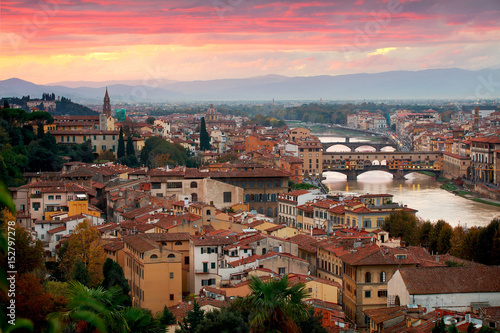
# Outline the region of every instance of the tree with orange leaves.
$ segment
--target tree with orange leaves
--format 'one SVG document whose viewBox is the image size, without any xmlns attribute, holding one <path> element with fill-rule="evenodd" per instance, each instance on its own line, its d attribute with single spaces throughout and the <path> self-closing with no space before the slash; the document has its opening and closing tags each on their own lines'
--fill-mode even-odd
<svg viewBox="0 0 500 333">
<path fill-rule="evenodd" d="M 61 269 L 62 269 L 69 281 L 73 278 L 73 274 L 76 263 L 79 261 L 83 262 L 89 274 L 90 278 L 89 286 L 94 287 L 98 286 L 101 282 L 103 278 L 102 268 L 106 257 L 104 250 L 99 243 L 100 239 L 100 234 L 98 230 L 90 224 L 89 220 L 85 220 L 77 225 L 73 233 L 68 241 L 67 251 L 61 259 Z"/>
</svg>

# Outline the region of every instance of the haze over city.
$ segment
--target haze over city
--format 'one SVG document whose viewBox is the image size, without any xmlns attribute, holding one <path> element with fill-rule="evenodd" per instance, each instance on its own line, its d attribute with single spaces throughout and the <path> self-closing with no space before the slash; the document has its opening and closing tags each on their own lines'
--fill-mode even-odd
<svg viewBox="0 0 500 333">
<path fill-rule="evenodd" d="M 227 78 L 242 78 L 263 75 L 306 76 L 380 72 L 395 70 L 416 70 L 440 68 L 457 68 L 470 70 L 499 69 L 500 38 L 499 3 L 495 0 L 477 2 L 444 0 L 440 1 L 284 1 L 279 2 L 238 0 L 192 1 L 62 1 L 58 0 L 36 1 L 16 1 L 8 0 L 1 3 L 1 31 L 0 80 L 16 77 L 39 84 L 67 81 L 145 80 L 205 80 Z"/>
</svg>

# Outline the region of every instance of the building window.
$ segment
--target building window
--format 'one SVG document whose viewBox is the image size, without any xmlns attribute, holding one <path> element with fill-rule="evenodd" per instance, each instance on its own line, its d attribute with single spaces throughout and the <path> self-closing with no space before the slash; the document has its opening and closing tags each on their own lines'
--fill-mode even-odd
<svg viewBox="0 0 500 333">
<path fill-rule="evenodd" d="M 365 315 L 365 324 L 368 328 L 370 325 L 370 320 L 369 316 Z"/>
<path fill-rule="evenodd" d="M 189 265 L 190 261 L 188 256 L 187 256 L 185 257 L 184 258 L 184 263 L 185 265 Z"/>
<path fill-rule="evenodd" d="M 54 200 L 54 196 L 53 195 L 49 195 L 48 198 L 48 200 Z"/>
<path fill-rule="evenodd" d="M 215 262 L 211 262 L 211 269 L 215 269 L 216 267 L 216 266 Z"/>
<path fill-rule="evenodd" d="M 370 272 L 366 272 L 365 275 L 365 283 L 371 283 L 371 274 Z"/>
<path fill-rule="evenodd" d="M 167 184 L 167 188 L 182 188 L 182 182 L 168 182 Z"/>
<path fill-rule="evenodd" d="M 263 187 L 263 181 L 261 180 L 259 181 L 258 182 L 258 187 L 261 188 Z"/>
<path fill-rule="evenodd" d="M 61 195 L 56 195 L 55 198 L 57 200 L 61 200 Z"/>
<path fill-rule="evenodd" d="M 172 279 L 174 278 L 174 273 L 172 272 L 171 271 L 169 275 L 171 280 Z"/>
<path fill-rule="evenodd" d="M 378 293 L 378 297 L 387 297 L 387 290 L 379 290 Z"/>
<path fill-rule="evenodd" d="M 279 267 L 279 273 L 280 275 L 284 275 L 285 273 L 285 269 L 287 268 L 283 267 Z"/>
<path fill-rule="evenodd" d="M 381 283 L 386 282 L 386 274 L 383 270 L 380 274 L 380 281 Z"/>
<path fill-rule="evenodd" d="M 166 257 L 171 258 L 175 258 L 175 254 L 171 253 Z"/>
<path fill-rule="evenodd" d="M 190 187 L 191 188 L 197 188 L 197 183 L 195 182 L 191 182 Z"/>
<path fill-rule="evenodd" d="M 174 294 L 170 294 L 170 300 L 173 301 L 174 299 Z"/>
<path fill-rule="evenodd" d="M 223 201 L 224 203 L 228 203 L 232 201 L 231 194 L 231 192 L 223 192 Z"/>
<path fill-rule="evenodd" d="M 180 241 L 176 241 L 175 243 L 176 247 L 178 245 L 182 245 L 182 242 Z"/>
<path fill-rule="evenodd" d="M 370 290 L 366 290 L 365 293 L 365 298 L 371 298 L 371 291 Z"/>
<path fill-rule="evenodd" d="M 254 184 L 255 185 L 253 180 L 249 181 L 249 184 L 250 188 L 254 188 Z"/>
<path fill-rule="evenodd" d="M 153 182 L 155 183 L 151 183 L 151 188 L 154 189 L 161 189 L 161 183 L 157 182 Z"/>
</svg>

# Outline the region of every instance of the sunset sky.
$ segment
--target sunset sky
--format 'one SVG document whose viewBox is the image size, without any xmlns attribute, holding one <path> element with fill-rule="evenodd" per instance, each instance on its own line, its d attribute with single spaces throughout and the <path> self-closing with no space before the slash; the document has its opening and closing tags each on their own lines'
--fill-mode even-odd
<svg viewBox="0 0 500 333">
<path fill-rule="evenodd" d="M 294 1 L 228 0 L 2 0 L 0 6 L 0 80 L 16 77 L 39 84 L 63 81 L 95 81 L 131 79 L 160 84 L 164 80 L 205 80 L 223 78 L 240 78 L 272 74 L 295 76 L 330 75 L 379 72 L 391 70 L 418 70 L 434 68 L 448 68 L 479 69 L 500 67 L 500 0 L 463 1 L 459 0 L 341 0 Z"/>
</svg>

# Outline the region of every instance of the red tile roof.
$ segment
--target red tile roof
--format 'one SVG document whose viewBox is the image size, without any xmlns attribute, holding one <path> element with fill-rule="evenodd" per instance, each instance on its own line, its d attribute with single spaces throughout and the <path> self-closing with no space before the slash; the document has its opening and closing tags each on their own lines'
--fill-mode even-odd
<svg viewBox="0 0 500 333">
<path fill-rule="evenodd" d="M 401 306 L 395 307 L 389 307 L 370 309 L 365 309 L 363 312 L 372 320 L 376 323 L 380 324 L 386 321 L 399 317 L 405 317 L 405 310 L 404 312 L 405 307 Z"/>
<path fill-rule="evenodd" d="M 465 267 L 446 267 L 424 268 L 402 268 L 399 270 L 406 286 L 410 294 L 437 294 L 460 293 L 495 292 L 500 292 L 500 267 L 496 266 L 467 266 Z"/>
</svg>

